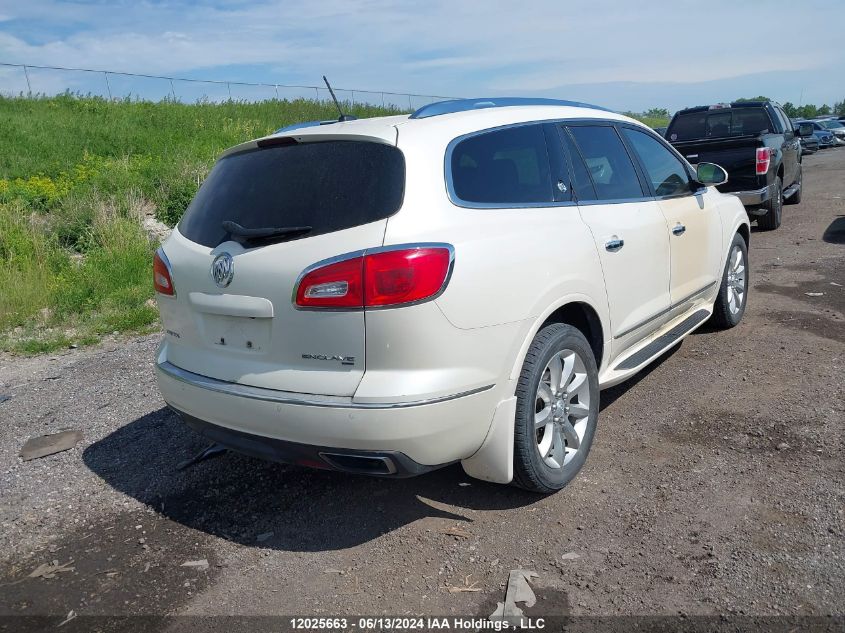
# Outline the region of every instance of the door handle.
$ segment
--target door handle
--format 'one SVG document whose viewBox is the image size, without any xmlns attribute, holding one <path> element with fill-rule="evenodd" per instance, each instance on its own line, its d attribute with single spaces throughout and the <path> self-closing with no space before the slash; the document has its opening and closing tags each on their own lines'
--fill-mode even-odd
<svg viewBox="0 0 845 633">
<path fill-rule="evenodd" d="M 605 245 L 606 250 L 610 252 L 615 252 L 621 249 L 624 245 L 624 240 L 614 237 L 614 238 L 606 242 Z"/>
<path fill-rule="evenodd" d="M 686 231 L 686 227 L 679 223 L 672 229 L 672 233 L 677 236 L 681 235 Z"/>
</svg>

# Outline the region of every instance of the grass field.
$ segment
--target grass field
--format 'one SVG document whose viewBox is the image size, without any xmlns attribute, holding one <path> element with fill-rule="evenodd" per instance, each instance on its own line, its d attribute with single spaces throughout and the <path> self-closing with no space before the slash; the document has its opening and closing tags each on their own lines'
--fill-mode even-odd
<svg viewBox="0 0 845 633">
<path fill-rule="evenodd" d="M 142 332 L 156 327 L 157 311 L 152 301 L 151 256 L 157 245 L 142 225 L 152 217 L 172 227 L 178 220 L 221 150 L 296 121 L 336 118 L 335 106 L 309 101 L 283 101 L 183 104 L 175 102 L 109 101 L 100 98 L 65 95 L 51 98 L 0 98 L 0 337 L 0 350 L 30 354 L 96 342 L 102 335 L 114 332 Z M 397 111 L 359 105 L 348 109 L 359 117 L 376 116 Z"/>
<path fill-rule="evenodd" d="M 245 103 L 240 102 L 188 104 L 172 102 L 107 101 L 100 98 L 62 96 L 53 98 L 0 98 L 0 348 L 10 352 L 35 353 L 95 342 L 105 333 L 147 330 L 156 326 L 157 312 L 152 301 L 151 258 L 156 245 L 141 226 L 145 218 L 154 217 L 170 226 L 176 223 L 221 150 L 296 121 L 336 118 L 334 106 L 309 101 Z M 359 117 L 392 113 L 379 108 L 357 106 L 349 109 Z"/>
<path fill-rule="evenodd" d="M 635 113 L 626 113 L 626 115 L 631 116 L 635 118 L 651 128 L 662 127 L 668 126 L 670 118 L 661 116 L 646 116 Z"/>
</svg>

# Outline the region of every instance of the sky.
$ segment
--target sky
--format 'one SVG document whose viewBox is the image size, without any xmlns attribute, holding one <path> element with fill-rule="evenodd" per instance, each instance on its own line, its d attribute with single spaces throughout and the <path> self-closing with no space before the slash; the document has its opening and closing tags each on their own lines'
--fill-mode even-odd
<svg viewBox="0 0 845 633">
<path fill-rule="evenodd" d="M 763 94 L 781 102 L 822 104 L 845 100 L 845 47 L 842 42 L 845 7 L 841 0 L 804 0 L 798 10 L 793 0 L 674 0 L 670 1 L 534 0 L 521 2 L 490 0 L 280 0 L 120 1 L 0 0 L 0 62 L 275 84 L 317 85 L 325 73 L 336 87 L 454 97 L 543 96 L 591 102 L 616 110 L 643 111 L 651 107 L 678 108 Z M 101 75 L 29 70 L 32 91 L 50 93 L 69 89 L 160 97 L 170 91 L 169 82 L 110 77 L 107 88 Z M 224 98 L 229 89 L 237 99 L 270 96 L 270 89 L 178 84 L 174 89 L 181 99 Z M 14 94 L 28 89 L 22 70 L 0 66 L 0 92 Z M 291 90 L 281 96 L 309 96 L 315 92 Z"/>
</svg>

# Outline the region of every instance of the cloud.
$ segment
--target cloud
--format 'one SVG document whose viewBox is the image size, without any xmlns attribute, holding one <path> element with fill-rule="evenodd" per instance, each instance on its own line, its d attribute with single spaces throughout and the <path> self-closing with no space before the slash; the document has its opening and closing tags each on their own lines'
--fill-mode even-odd
<svg viewBox="0 0 845 633">
<path fill-rule="evenodd" d="M 0 24 L 0 59 L 13 62 L 284 83 L 316 84 L 325 73 L 339 86 L 436 94 L 477 95 L 496 93 L 563 93 L 567 86 L 627 82 L 646 84 L 675 83 L 682 92 L 688 85 L 776 71 L 792 72 L 789 89 L 798 94 L 800 73 L 812 74 L 822 67 L 845 69 L 845 52 L 832 38 L 805 38 L 798 49 L 777 44 L 795 39 L 795 21 L 761 19 L 759 5 L 731 0 L 651 2 L 632 7 L 604 0 L 536 0 L 529 4 L 489 0 L 483 3 L 437 0 L 398 2 L 383 0 L 277 0 L 198 2 L 135 2 L 105 9 L 99 3 L 68 3 L 53 0 L 25 3 L 0 0 L 0 14 L 12 17 Z M 787 0 L 771 0 L 765 14 L 791 16 L 795 12 Z M 835 0 L 809 0 L 808 10 L 837 7 Z M 831 101 L 845 71 L 838 71 L 839 81 L 827 81 Z M 766 22 L 766 31 L 756 38 L 750 25 Z"/>
</svg>

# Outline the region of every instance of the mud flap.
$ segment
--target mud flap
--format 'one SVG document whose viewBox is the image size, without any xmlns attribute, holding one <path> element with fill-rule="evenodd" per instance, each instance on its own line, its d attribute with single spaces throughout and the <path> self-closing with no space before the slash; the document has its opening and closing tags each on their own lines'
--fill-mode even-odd
<svg viewBox="0 0 845 633">
<path fill-rule="evenodd" d="M 483 444 L 473 455 L 461 462 L 463 469 L 469 476 L 482 480 L 498 483 L 507 484 L 513 480 L 513 462 L 515 414 L 517 398 L 513 396 L 498 403 L 490 428 Z"/>
</svg>

